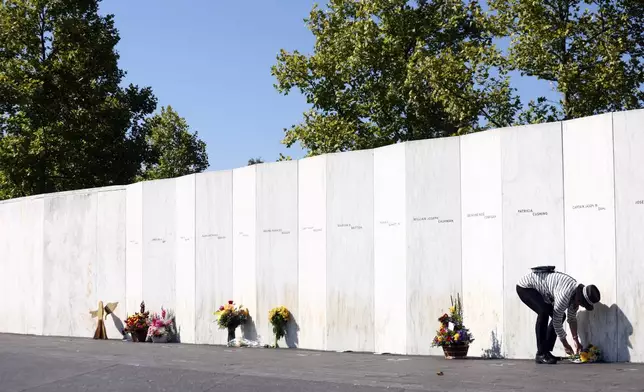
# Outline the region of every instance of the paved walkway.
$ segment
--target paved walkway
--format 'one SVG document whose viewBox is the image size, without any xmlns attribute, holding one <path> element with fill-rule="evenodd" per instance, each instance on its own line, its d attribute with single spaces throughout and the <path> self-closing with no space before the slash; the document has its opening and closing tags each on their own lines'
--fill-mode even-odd
<svg viewBox="0 0 644 392">
<path fill-rule="evenodd" d="M 234 349 L 210 346 L 139 344 L 117 341 L 0 335 L 0 391 L 59 392 L 90 391 L 138 392 L 149 391 L 222 391 L 239 392 L 250 391 L 311 392 L 334 391 L 518 391 L 644 391 L 644 366 L 633 364 L 579 364 L 563 363 L 553 366 L 539 366 L 530 361 L 473 360 L 451 361 L 433 357 L 405 357 L 365 354 L 316 352 L 284 349 Z"/>
</svg>

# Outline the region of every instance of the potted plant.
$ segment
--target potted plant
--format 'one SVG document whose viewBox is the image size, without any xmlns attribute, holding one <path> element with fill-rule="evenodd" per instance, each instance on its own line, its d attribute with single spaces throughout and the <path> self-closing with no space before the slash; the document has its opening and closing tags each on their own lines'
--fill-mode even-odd
<svg viewBox="0 0 644 392">
<path fill-rule="evenodd" d="M 443 314 L 438 320 L 440 323 L 440 327 L 433 341 L 432 346 L 437 347 L 442 347 L 446 359 L 459 359 L 467 357 L 469 346 L 474 340 L 468 329 L 463 325 L 462 306 L 461 300 L 458 294 L 456 300 L 451 296 L 451 302 L 450 313 Z"/>
<path fill-rule="evenodd" d="M 291 317 L 290 311 L 284 306 L 274 308 L 269 311 L 269 320 L 273 327 L 273 331 L 275 338 L 275 346 L 277 349 L 279 339 L 286 336 L 287 325 Z"/>
<path fill-rule="evenodd" d="M 214 314 L 217 318 L 216 321 L 220 329 L 227 329 L 228 333 L 228 337 L 227 342 L 229 343 L 233 340 L 235 340 L 235 331 L 238 326 L 245 324 L 249 317 L 249 313 L 247 309 L 240 305 L 237 308 L 231 299 L 227 304 L 221 306 Z"/>
<path fill-rule="evenodd" d="M 134 315 L 127 317 L 126 322 L 126 326 L 125 331 L 130 333 L 133 342 L 145 342 L 147 337 L 150 324 L 149 313 L 145 311 L 145 304 L 143 301 L 140 306 L 140 312 L 134 314 Z"/>
<path fill-rule="evenodd" d="M 161 309 L 161 314 L 154 313 L 151 318 L 150 325 L 148 333 L 153 343 L 160 343 L 175 342 L 177 338 L 176 322 L 174 312 L 170 310 Z"/>
</svg>

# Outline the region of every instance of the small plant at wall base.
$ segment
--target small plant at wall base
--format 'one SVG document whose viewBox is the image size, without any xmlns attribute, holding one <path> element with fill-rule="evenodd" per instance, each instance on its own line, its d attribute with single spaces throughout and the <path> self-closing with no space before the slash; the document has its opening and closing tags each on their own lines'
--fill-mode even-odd
<svg viewBox="0 0 644 392">
<path fill-rule="evenodd" d="M 176 342 L 178 335 L 176 325 L 176 320 L 174 312 L 171 310 L 162 309 L 161 314 L 154 313 L 151 318 L 149 330 L 148 331 L 148 335 L 151 339 L 153 343 L 159 343 Z"/>
<path fill-rule="evenodd" d="M 277 349 L 279 339 L 286 336 L 286 332 L 288 323 L 291 318 L 290 310 L 283 306 L 282 306 L 271 309 L 269 312 L 269 321 L 273 327 L 273 331 L 275 338 L 275 346 Z"/>
<path fill-rule="evenodd" d="M 235 339 L 235 331 L 237 327 L 246 323 L 249 318 L 249 313 L 247 309 L 240 305 L 237 308 L 231 299 L 227 304 L 220 306 L 218 310 L 213 314 L 217 317 L 216 321 L 220 329 L 228 329 L 228 337 L 227 342 L 230 342 Z"/>
<path fill-rule="evenodd" d="M 451 296 L 451 306 L 449 310 L 450 314 L 444 313 L 438 320 L 440 323 L 440 327 L 432 343 L 433 347 L 442 347 L 446 358 L 448 359 L 463 358 L 467 356 L 469 346 L 474 340 L 468 329 L 464 326 L 463 322 L 462 303 L 458 294 L 455 301 Z"/>
<path fill-rule="evenodd" d="M 145 312 L 145 304 L 143 301 L 140 306 L 140 312 L 134 314 L 134 315 L 127 317 L 126 321 L 126 325 L 125 332 L 130 333 L 133 342 L 145 342 L 147 337 L 150 324 L 149 312 Z"/>
</svg>

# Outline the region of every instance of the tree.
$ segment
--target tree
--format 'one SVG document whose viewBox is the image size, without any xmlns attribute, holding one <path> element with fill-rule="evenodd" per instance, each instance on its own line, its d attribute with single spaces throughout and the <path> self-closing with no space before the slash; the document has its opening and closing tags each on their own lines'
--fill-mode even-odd
<svg viewBox="0 0 644 392">
<path fill-rule="evenodd" d="M 550 102 L 544 97 L 539 97 L 532 101 L 521 117 L 522 122 L 530 123 L 569 119 L 614 111 L 641 108 L 644 103 L 644 93 L 642 89 L 644 82 L 644 3 L 640 0 L 489 0 L 491 9 L 497 13 L 499 25 L 508 28 L 505 32 L 511 39 L 508 55 L 509 68 L 550 83 L 561 97 L 557 102 Z"/>
<path fill-rule="evenodd" d="M 119 39 L 112 16 L 99 16 L 98 11 L 99 0 L 2 0 L 0 4 L 0 198 L 22 196 L 47 192 L 124 183 L 131 181 L 139 172 L 147 150 L 142 127 L 144 117 L 155 110 L 156 101 L 150 88 L 120 87 L 124 73 L 117 65 L 118 55 L 114 49 Z"/>
<path fill-rule="evenodd" d="M 265 162 L 260 158 L 252 158 L 248 160 L 248 164 L 246 165 L 250 166 L 263 163 Z"/>
<path fill-rule="evenodd" d="M 282 50 L 272 71 L 277 81 L 275 88 L 285 95 L 297 88 L 312 107 L 304 116 L 303 121 L 287 130 L 283 143 L 290 147 L 298 141 L 311 155 L 323 153 L 376 147 L 402 141 L 446 136 L 485 128 L 490 125 L 503 126 L 512 123 L 520 104 L 509 84 L 509 80 L 502 66 L 503 57 L 492 43 L 494 36 L 493 26 L 476 0 L 330 0 L 327 9 L 313 8 L 306 23 L 316 38 L 314 53 L 310 55 Z"/>
<path fill-rule="evenodd" d="M 161 113 L 146 120 L 147 140 L 150 150 L 150 160 L 144 169 L 141 179 L 150 180 L 177 177 L 202 172 L 208 167 L 208 158 L 206 150 L 206 144 L 198 138 L 198 133 L 190 133 L 189 127 L 185 119 L 179 116 L 169 105 L 167 108 L 163 107 Z"/>
</svg>

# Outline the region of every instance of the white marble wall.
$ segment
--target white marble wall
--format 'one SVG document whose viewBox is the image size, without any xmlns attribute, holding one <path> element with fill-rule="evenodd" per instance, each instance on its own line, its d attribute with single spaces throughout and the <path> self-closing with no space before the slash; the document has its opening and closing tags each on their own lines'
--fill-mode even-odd
<svg viewBox="0 0 644 392">
<path fill-rule="evenodd" d="M 233 298 L 233 180 L 232 171 L 202 173 L 196 176 L 196 283 L 195 287 L 196 299 L 195 313 L 196 321 L 196 344 L 226 344 L 227 333 L 218 329 L 213 313 L 220 306 Z"/>
<path fill-rule="evenodd" d="M 310 349 L 321 350 L 326 349 L 327 323 L 326 285 L 327 223 L 326 219 L 327 207 L 327 169 L 327 156 L 318 156 L 301 160 L 298 164 L 298 225 L 299 229 L 298 248 L 298 303 L 299 345 Z"/>
<path fill-rule="evenodd" d="M 532 126 L 503 129 L 501 135 L 501 146 L 503 193 L 503 240 L 504 314 L 513 316 L 504 318 L 503 355 L 513 358 L 533 358 L 535 354 L 536 340 L 534 333 L 536 314 L 522 303 L 516 292 L 516 285 L 519 279 L 530 272 L 530 268 L 541 265 L 552 265 L 564 272 L 563 164 L 562 159 L 562 141 L 561 122 Z"/>
<path fill-rule="evenodd" d="M 139 311 L 140 305 L 143 300 L 143 225 L 143 182 L 126 186 L 126 271 L 125 282 L 126 289 L 124 306 L 126 311 L 126 316 L 133 314 Z"/>
<path fill-rule="evenodd" d="M 438 318 L 450 308 L 450 296 L 462 293 L 461 254 L 461 202 L 460 191 L 461 185 L 460 138 L 447 138 L 412 142 L 406 144 L 406 228 L 407 268 L 406 279 L 407 333 L 406 352 L 410 354 L 433 355 L 441 355 L 441 349 L 431 347 L 431 343 L 438 327 Z"/>
<path fill-rule="evenodd" d="M 406 164 L 406 144 L 397 144 L 374 150 L 374 265 L 374 313 L 375 351 L 381 353 L 391 353 L 402 354 L 406 353 L 407 331 L 407 308 L 406 281 L 407 275 L 406 264 L 406 180 L 404 175 Z"/>
<path fill-rule="evenodd" d="M 257 339 L 257 332 L 254 324 L 261 315 L 257 312 L 257 284 L 256 275 L 257 271 L 256 256 L 257 231 L 256 186 L 256 173 L 257 167 L 255 165 L 233 170 L 233 273 L 232 277 L 233 287 L 233 300 L 237 304 L 248 308 L 253 322 L 248 325 L 243 334 L 250 339 Z"/>
<path fill-rule="evenodd" d="M 278 306 L 284 306 L 290 310 L 294 319 L 287 327 L 287 336 L 278 342 L 280 347 L 297 347 L 299 343 L 298 332 L 298 218 L 298 164 L 294 161 L 286 161 L 257 166 L 257 307 L 256 326 L 259 334 L 267 341 L 274 342 L 272 327 L 268 319 L 269 310 Z"/>
<path fill-rule="evenodd" d="M 475 356 L 486 355 L 494 356 L 503 350 L 503 285 L 502 194 L 501 167 L 501 129 L 461 136 L 461 175 L 462 243 L 462 278 L 464 317 L 475 339 L 474 344 L 470 346 L 470 354 Z"/>
<path fill-rule="evenodd" d="M 183 343 L 225 344 L 226 332 L 218 330 L 212 313 L 229 299 L 248 307 L 254 322 L 243 330 L 246 337 L 272 341 L 267 312 L 274 306 L 287 305 L 297 320 L 287 345 L 311 349 L 440 355 L 440 350 L 430 348 L 440 314 L 448 310 L 450 296 L 461 292 L 465 308 L 465 322 L 476 338 L 469 354 L 528 359 L 535 354 L 534 314 L 521 303 L 515 291 L 516 281 L 534 265 L 555 265 L 583 283 L 599 286 L 603 301 L 594 312 L 579 312 L 581 341 L 601 346 L 609 360 L 642 362 L 640 342 L 644 342 L 644 325 L 639 320 L 644 268 L 639 257 L 644 251 L 644 175 L 641 154 L 644 149 L 644 111 L 632 111 L 556 123 L 488 131 L 459 137 L 410 142 L 377 149 L 336 154 L 130 185 L 31 197 L 0 202 L 0 296 L 15 299 L 0 302 L 0 332 L 90 337 L 97 323 L 89 314 L 99 301 L 120 303 L 114 316 L 107 324 L 109 338 L 120 338 L 121 321 L 145 300 L 151 312 L 164 307 L 175 309 Z"/>
<path fill-rule="evenodd" d="M 98 266 L 97 259 L 97 225 L 98 203 L 97 193 L 91 192 L 67 194 L 44 199 L 44 232 L 43 279 L 44 283 L 43 304 L 44 312 L 43 335 L 86 337 L 90 337 L 94 334 L 93 322 L 89 314 L 89 310 L 95 310 L 98 300 L 96 290 Z"/>
<path fill-rule="evenodd" d="M 0 294 L 4 300 L 0 302 L 0 314 L 2 318 L 0 325 L 0 332 L 41 335 L 43 331 L 43 240 L 44 204 L 43 199 L 33 198 L 28 198 L 17 201 L 10 201 L 0 205 L 0 271 Z"/>
<path fill-rule="evenodd" d="M 107 316 L 105 324 L 107 334 L 110 339 L 120 339 L 127 313 L 126 302 L 126 224 L 126 189 L 116 189 L 97 193 L 97 264 L 96 293 L 97 299 L 106 303 L 118 302 L 117 307 L 112 315 Z M 97 319 L 92 319 L 92 324 L 96 323 Z M 94 311 L 97 306 L 92 307 Z"/>
<path fill-rule="evenodd" d="M 161 307 L 176 309 L 176 268 L 175 249 L 177 242 L 177 219 L 176 208 L 177 204 L 176 179 L 151 181 L 143 183 L 142 208 L 142 242 L 143 246 L 142 259 L 142 291 L 147 310 L 151 312 L 160 311 Z"/>
<path fill-rule="evenodd" d="M 327 322 L 327 350 L 374 351 L 374 261 L 373 218 L 374 208 L 373 151 L 367 150 L 327 155 Z"/>
<path fill-rule="evenodd" d="M 566 272 L 576 278 L 580 283 L 597 285 L 601 292 L 603 304 L 596 306 L 593 312 L 580 311 L 578 317 L 580 338 L 584 344 L 592 343 L 601 347 L 606 360 L 617 360 L 617 311 L 613 305 L 616 300 L 616 268 L 614 182 L 612 115 L 607 114 L 564 122 L 563 127 L 563 148 L 565 211 L 565 262 Z"/>
<path fill-rule="evenodd" d="M 642 259 L 644 250 L 644 111 L 633 111 L 624 113 L 615 113 L 613 117 L 614 143 L 616 234 L 617 297 L 614 305 L 607 304 L 615 309 L 617 317 L 617 359 L 621 361 L 644 362 L 644 317 L 642 305 L 644 301 L 644 263 Z"/>
<path fill-rule="evenodd" d="M 194 343 L 196 339 L 196 317 L 195 313 L 196 301 L 196 242 L 195 238 L 196 222 L 196 175 L 189 175 L 175 179 L 176 194 L 175 215 L 174 219 L 176 227 L 174 258 L 174 262 L 176 270 L 176 298 L 175 313 L 181 341 L 188 343 Z"/>
</svg>

